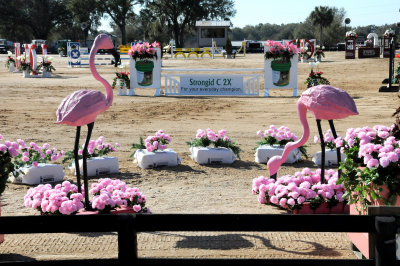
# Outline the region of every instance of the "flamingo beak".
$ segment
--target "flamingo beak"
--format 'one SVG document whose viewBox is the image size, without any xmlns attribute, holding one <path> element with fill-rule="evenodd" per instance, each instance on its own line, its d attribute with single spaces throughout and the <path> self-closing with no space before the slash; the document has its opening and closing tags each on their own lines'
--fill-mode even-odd
<svg viewBox="0 0 400 266">
<path fill-rule="evenodd" d="M 112 60 L 111 63 L 114 64 L 115 68 L 116 67 L 121 64 L 120 55 L 116 50 L 115 48 L 111 49 L 107 49 L 108 52 L 113 55 L 113 56 L 115 60 Z"/>
</svg>

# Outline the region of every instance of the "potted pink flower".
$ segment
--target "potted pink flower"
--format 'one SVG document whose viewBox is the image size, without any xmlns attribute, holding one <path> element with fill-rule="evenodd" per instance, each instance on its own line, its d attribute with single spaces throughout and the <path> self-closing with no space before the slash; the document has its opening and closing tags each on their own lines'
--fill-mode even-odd
<svg viewBox="0 0 400 266">
<path fill-rule="evenodd" d="M 233 163 L 236 159 L 237 156 L 240 160 L 240 147 L 236 145 L 236 143 L 226 135 L 226 130 L 222 129 L 216 133 L 209 128 L 205 129 L 207 130 L 198 129 L 194 140 L 187 142 L 190 147 L 191 157 L 193 160 L 200 164 L 229 164 Z M 208 147 L 212 145 L 214 147 Z"/>
<path fill-rule="evenodd" d="M 257 145 L 255 155 L 255 161 L 259 163 L 267 163 L 270 158 L 276 155 L 282 155 L 285 145 L 289 142 L 297 141 L 298 137 L 293 133 L 292 133 L 288 127 L 282 126 L 278 128 L 274 125 L 270 125 L 269 129 L 257 131 L 257 135 L 263 140 L 257 142 Z M 286 162 L 291 164 L 301 160 L 301 155 L 304 155 L 307 159 L 307 153 L 305 145 L 300 147 L 292 150 L 286 160 Z"/>
<path fill-rule="evenodd" d="M 104 174 L 111 174 L 119 172 L 119 162 L 117 157 L 105 156 L 111 153 L 116 152 L 120 147 L 119 143 L 112 144 L 104 141 L 105 137 L 101 136 L 96 140 L 90 140 L 88 146 L 87 166 L 88 176 L 98 176 Z M 64 163 L 69 162 L 69 169 L 75 174 L 74 154 L 73 150 L 66 152 L 65 157 L 62 162 Z M 83 145 L 81 145 L 78 152 L 79 164 L 81 168 L 80 171 L 83 172 Z"/>
<path fill-rule="evenodd" d="M 59 159 L 65 155 L 64 151 L 60 151 L 46 143 L 40 146 L 34 142 L 27 144 L 22 139 L 18 139 L 17 142 L 19 146 L 20 152 L 17 156 L 14 157 L 14 170 L 10 176 L 10 180 L 15 183 L 20 183 L 32 185 L 62 181 L 65 175 L 62 165 L 54 163 Z"/>
<path fill-rule="evenodd" d="M 144 169 L 153 168 L 161 166 L 177 166 L 181 161 L 177 154 L 174 150 L 167 148 L 167 145 L 171 142 L 171 138 L 169 134 L 165 133 L 160 129 L 153 135 L 148 136 L 143 142 L 143 137 L 140 137 L 140 142 L 137 144 L 133 143 L 131 149 L 135 150 L 130 156 L 135 158 L 135 161 L 140 168 Z"/>
<path fill-rule="evenodd" d="M 319 169 L 314 172 L 305 167 L 301 172 L 296 172 L 295 175 L 288 175 L 280 177 L 277 180 L 273 179 L 268 179 L 262 176 L 258 177 L 253 180 L 252 190 L 253 194 L 258 194 L 258 201 L 262 204 L 270 204 L 287 210 L 295 214 L 300 213 L 304 214 L 321 213 L 339 213 L 348 212 L 346 201 L 343 196 L 345 192 L 343 183 L 338 184 L 338 173 L 332 169 L 325 171 L 325 184 L 320 184 L 320 177 L 321 171 Z"/>
<path fill-rule="evenodd" d="M 340 142 L 343 152 L 347 157 L 340 167 L 342 171 L 340 182 L 343 182 L 348 193 L 345 194 L 346 199 L 355 207 L 352 209 L 353 213 L 365 213 L 367 209 L 368 205 L 400 205 L 400 182 L 399 178 L 400 172 L 400 141 L 394 134 L 394 127 L 389 127 L 382 125 L 376 125 L 371 128 L 370 127 L 356 128 L 349 128 L 344 139 Z"/>
<path fill-rule="evenodd" d="M 13 161 L 14 157 L 18 156 L 19 152 L 20 152 L 19 145 L 17 142 L 12 142 L 8 140 L 4 140 L 4 138 L 0 133 L 0 190 L 0 217 L 1 215 L 1 196 L 4 191 L 6 187 L 6 183 L 10 173 L 14 172 L 15 168 Z M 4 240 L 4 235 L 0 235 L 0 245 Z"/>
<path fill-rule="evenodd" d="M 75 214 L 84 207 L 83 202 L 83 195 L 80 193 L 78 193 L 78 187 L 68 181 L 65 181 L 61 184 L 57 184 L 54 188 L 49 184 L 42 184 L 28 190 L 26 195 L 24 196 L 24 200 L 25 206 L 31 208 L 35 209 L 39 211 L 41 215 L 68 215 Z"/>
<path fill-rule="evenodd" d="M 270 68 L 271 72 L 272 83 L 276 86 L 280 87 L 287 86 L 290 82 L 290 70 L 293 63 L 297 64 L 299 51 L 296 44 L 291 44 L 287 42 L 283 44 L 279 42 L 268 40 L 265 44 L 265 68 Z"/>
<path fill-rule="evenodd" d="M 105 178 L 93 183 L 89 192 L 91 199 L 90 203 L 94 212 L 87 212 L 84 208 L 84 197 L 83 193 L 78 193 L 78 187 L 68 181 L 66 181 L 53 187 L 50 184 L 42 185 L 29 189 L 27 193 L 24 197 L 25 206 L 39 211 L 43 215 L 66 215 L 99 213 L 101 214 L 136 213 L 150 213 L 150 210 L 145 206 L 146 202 L 146 196 L 142 194 L 138 188 L 129 188 L 124 181 Z"/>
<path fill-rule="evenodd" d="M 101 213 L 109 213 L 113 211 L 120 213 L 128 212 L 139 213 L 150 213 L 150 209 L 145 206 L 146 202 L 146 196 L 140 192 L 139 188 L 133 187 L 135 188 L 128 187 L 124 181 L 118 180 L 113 180 L 109 178 L 102 178 L 104 179 L 99 179 L 97 183 L 92 184 L 89 194 L 93 195 L 92 204 L 92 208 L 99 211 Z"/>
<path fill-rule="evenodd" d="M 356 215 L 363 214 L 368 214 L 368 206 L 393 205 L 400 206 L 400 136 L 398 115 L 400 108 L 394 113 L 397 117 L 396 122 L 391 128 L 383 125 L 376 125 L 372 127 L 354 128 L 349 128 L 340 146 L 347 157 L 345 161 L 341 163 L 340 169 L 342 173 L 338 182 L 343 182 L 346 192 L 343 196 L 349 201 L 350 207 L 350 214 Z M 374 256 L 374 241 L 369 234 L 359 233 L 348 233 L 349 238 L 353 243 L 362 253 L 367 258 Z M 379 207 L 374 208 L 379 211 L 381 215 L 389 214 Z"/>
<path fill-rule="evenodd" d="M 157 50 L 155 49 L 160 49 L 160 44 L 156 42 L 151 43 L 146 42 L 142 43 L 137 43 L 136 45 L 132 46 L 128 53 L 132 58 L 135 62 L 135 66 L 137 73 L 137 81 L 138 85 L 143 86 L 148 86 L 152 85 L 153 81 L 153 77 L 154 59 L 157 60 Z"/>
</svg>

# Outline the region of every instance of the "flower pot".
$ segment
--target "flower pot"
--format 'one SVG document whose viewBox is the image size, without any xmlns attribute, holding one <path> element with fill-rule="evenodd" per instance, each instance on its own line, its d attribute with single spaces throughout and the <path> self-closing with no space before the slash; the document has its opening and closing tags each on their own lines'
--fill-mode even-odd
<svg viewBox="0 0 400 266">
<path fill-rule="evenodd" d="M 153 61 L 145 60 L 139 60 L 141 61 L 136 61 L 135 66 L 135 67 L 137 71 L 137 81 L 140 86 L 148 86 L 152 85 L 153 81 L 153 73 L 154 63 Z"/>
<path fill-rule="evenodd" d="M 307 202 L 303 203 L 301 207 L 299 208 L 301 209 L 295 209 L 291 212 L 294 214 L 314 214 L 315 212 L 315 210 L 311 208 L 310 203 L 311 202 Z"/>
<path fill-rule="evenodd" d="M 181 162 L 181 158 L 179 158 L 176 152 L 171 149 L 166 149 L 162 151 L 160 151 L 150 152 L 144 149 L 140 149 L 135 152 L 134 158 L 140 168 L 145 169 L 154 168 L 162 166 L 176 166 Z"/>
<path fill-rule="evenodd" d="M 30 71 L 28 70 L 23 70 L 22 73 L 22 77 L 26 78 L 30 78 Z"/>
<path fill-rule="evenodd" d="M 14 72 L 15 70 L 15 64 L 12 62 L 10 62 L 9 65 L 9 72 Z"/>
<path fill-rule="evenodd" d="M 257 148 L 257 149 L 255 153 L 255 161 L 258 163 L 267 163 L 270 158 L 276 155 L 277 155 L 281 156 L 283 152 L 284 148 L 284 146 L 274 145 L 273 146 L 267 145 L 262 145 Z M 285 163 L 289 163 L 291 164 L 296 162 L 300 160 L 301 158 L 301 153 L 299 149 L 295 147 L 289 154 L 287 158 Z"/>
<path fill-rule="evenodd" d="M 327 202 L 322 202 L 320 206 L 319 207 L 315 209 L 315 214 L 327 214 L 331 213 L 331 210 Z"/>
<path fill-rule="evenodd" d="M 84 209 L 80 209 L 76 215 L 86 215 L 103 214 L 112 214 L 114 215 L 126 213 L 135 213 L 135 212 L 132 207 L 122 206 L 123 207 L 119 207 L 114 210 L 112 210 L 108 213 L 103 213 L 97 210 L 91 211 L 87 211 Z"/>
<path fill-rule="evenodd" d="M 87 173 L 89 177 L 98 176 L 104 174 L 109 174 L 118 173 L 119 171 L 119 162 L 117 157 L 93 157 L 87 160 Z M 79 160 L 80 172 L 82 176 L 83 173 L 83 160 Z M 73 162 L 71 167 L 69 168 L 73 174 L 76 174 L 75 169 L 75 163 Z"/>
<path fill-rule="evenodd" d="M 330 213 L 333 214 L 349 214 L 349 205 L 346 204 L 342 202 L 341 202 L 336 205 L 331 207 L 330 209 Z"/>
<path fill-rule="evenodd" d="M 374 234 L 366 233 L 347 233 L 348 237 L 349 237 L 353 244 L 367 259 L 371 259 L 375 258 L 375 238 Z M 351 204 L 349 209 L 350 215 L 364 215 L 369 214 L 362 211 L 361 213 L 357 210 L 361 206 L 356 204 Z M 385 206 L 382 200 L 375 200 L 369 199 L 372 203 L 372 205 L 379 206 Z M 386 198 L 389 193 L 389 189 L 385 186 L 380 186 L 384 189 L 380 194 Z M 400 197 L 397 196 L 395 205 L 400 207 Z M 397 241 L 397 245 L 400 244 L 398 239 Z M 380 215 L 385 215 L 385 213 L 380 213 Z M 374 215 L 373 213 L 368 215 Z"/>
<path fill-rule="evenodd" d="M 42 74 L 42 78 L 50 78 L 51 76 L 51 72 L 45 71 L 43 71 Z"/>
<path fill-rule="evenodd" d="M 117 78 L 116 83 L 116 84 L 118 91 L 118 95 L 121 96 L 127 96 L 129 92 L 129 89 L 126 84 L 124 80 L 122 79 Z"/>
<path fill-rule="evenodd" d="M 55 182 L 59 182 L 63 180 L 65 175 L 62 165 L 55 164 L 39 163 L 37 167 L 30 166 L 24 167 L 21 170 L 26 174 L 19 175 L 16 179 L 11 173 L 9 179 L 12 183 L 19 183 L 31 185 L 43 184 Z"/>
<path fill-rule="evenodd" d="M 322 62 L 322 58 L 321 55 L 317 55 L 316 59 L 318 63 L 319 62 Z"/>
<path fill-rule="evenodd" d="M 235 160 L 236 158 L 232 150 L 223 147 L 219 148 L 199 147 L 191 147 L 190 150 L 191 155 L 190 157 L 195 161 L 200 164 L 232 164 Z"/>
<path fill-rule="evenodd" d="M 274 60 L 271 62 L 272 76 L 272 81 L 274 85 L 279 86 L 285 86 L 289 84 L 290 80 L 290 73 L 291 63 L 290 61 Z"/>
<path fill-rule="evenodd" d="M 327 166 L 338 165 L 337 158 L 337 151 L 335 150 L 325 150 L 325 165 Z M 315 153 L 312 156 L 312 161 L 319 166 L 321 166 L 322 160 L 321 155 L 322 157 L 322 152 L 320 151 Z M 342 153 L 341 154 L 341 161 L 343 162 L 345 159 L 346 157 L 347 156 Z"/>
</svg>

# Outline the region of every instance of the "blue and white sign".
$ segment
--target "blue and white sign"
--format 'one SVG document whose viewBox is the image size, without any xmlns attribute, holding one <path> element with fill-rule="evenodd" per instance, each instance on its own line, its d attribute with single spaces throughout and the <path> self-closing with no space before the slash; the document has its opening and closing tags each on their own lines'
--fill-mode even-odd
<svg viewBox="0 0 400 266">
<path fill-rule="evenodd" d="M 182 95 L 241 95 L 246 95 L 243 84 L 243 75 L 181 75 L 180 79 L 180 83 L 179 94 Z"/>
</svg>

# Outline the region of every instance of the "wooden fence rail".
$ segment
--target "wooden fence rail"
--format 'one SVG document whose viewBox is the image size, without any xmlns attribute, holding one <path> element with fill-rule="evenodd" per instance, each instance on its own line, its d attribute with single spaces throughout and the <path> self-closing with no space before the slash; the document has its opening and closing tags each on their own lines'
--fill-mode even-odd
<svg viewBox="0 0 400 266">
<path fill-rule="evenodd" d="M 290 266 L 288 265 L 321 266 L 389 266 L 400 265 L 400 262 L 396 260 L 396 244 L 395 239 L 397 231 L 396 217 L 390 216 L 324 215 L 248 215 L 214 214 L 206 215 L 184 214 L 145 214 L 137 215 L 124 214 L 120 215 L 94 215 L 60 216 L 30 216 L 0 217 L 0 234 L 48 233 L 75 232 L 118 232 L 118 259 L 67 260 L 0 263 L 0 266 L 9 265 L 66 265 L 70 266 L 79 265 L 174 265 L 178 266 L 197 265 L 201 266 L 228 265 L 234 266 L 239 265 L 254 266 L 263 265 Z M 238 231 L 264 232 L 271 231 L 278 232 L 285 231 L 308 232 L 368 232 L 376 234 L 376 255 L 375 259 L 364 260 L 350 259 L 326 260 L 322 259 L 191 259 L 139 258 L 137 247 L 137 232 L 153 232 L 154 231 Z"/>
</svg>

